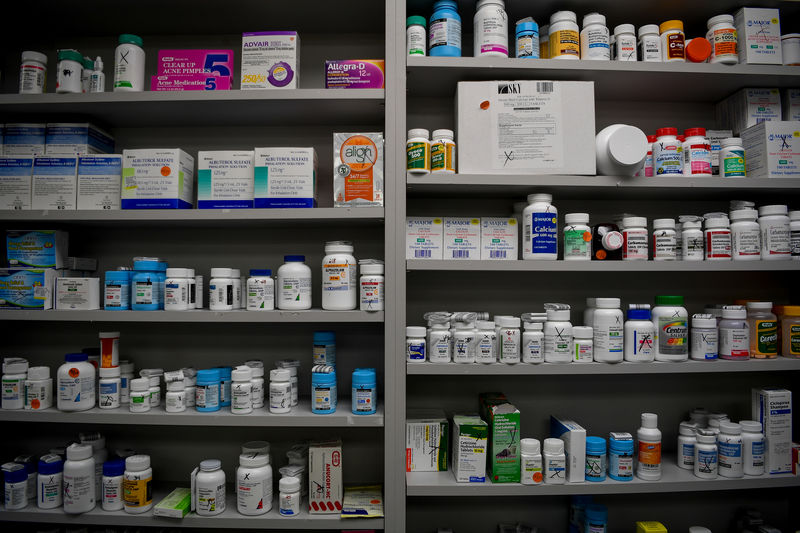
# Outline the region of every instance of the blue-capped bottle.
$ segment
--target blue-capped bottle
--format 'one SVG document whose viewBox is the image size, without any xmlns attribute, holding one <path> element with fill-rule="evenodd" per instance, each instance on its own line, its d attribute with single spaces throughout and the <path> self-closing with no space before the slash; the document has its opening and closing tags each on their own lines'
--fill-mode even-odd
<svg viewBox="0 0 800 533">
<path fill-rule="evenodd" d="M 331 366 L 317 365 L 312 368 L 312 412 L 315 414 L 331 414 L 335 413 L 338 399 L 336 373 L 335 368 Z"/>
<path fill-rule="evenodd" d="M 433 57 L 460 57 L 462 44 L 461 18 L 457 10 L 457 3 L 453 0 L 437 0 L 433 6 L 433 13 L 430 18 L 429 31 L 429 55 Z"/>
<path fill-rule="evenodd" d="M 352 413 L 358 415 L 370 415 L 377 413 L 377 394 L 376 371 L 374 368 L 357 368 L 352 375 Z"/>
<path fill-rule="evenodd" d="M 516 35 L 516 58 L 538 59 L 540 55 L 539 30 L 538 24 L 534 21 L 532 17 L 527 17 L 520 20 L 516 23 L 515 37 Z"/>
</svg>

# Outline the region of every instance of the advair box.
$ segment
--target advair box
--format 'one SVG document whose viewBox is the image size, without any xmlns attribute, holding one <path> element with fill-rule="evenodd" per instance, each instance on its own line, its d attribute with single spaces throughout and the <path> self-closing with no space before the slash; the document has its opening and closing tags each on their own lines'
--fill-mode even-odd
<svg viewBox="0 0 800 533">
<path fill-rule="evenodd" d="M 526 81 L 489 81 L 485 82 L 458 82 L 456 94 L 456 122 L 459 174 L 566 174 L 595 175 L 595 148 L 594 87 L 592 82 Z"/>
</svg>

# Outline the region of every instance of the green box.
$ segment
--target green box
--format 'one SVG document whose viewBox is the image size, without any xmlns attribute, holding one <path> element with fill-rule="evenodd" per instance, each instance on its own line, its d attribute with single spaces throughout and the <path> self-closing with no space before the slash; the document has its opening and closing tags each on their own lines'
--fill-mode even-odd
<svg viewBox="0 0 800 533">
<path fill-rule="evenodd" d="M 153 515 L 174 518 L 182 518 L 188 514 L 191 504 L 191 490 L 188 488 L 177 488 L 155 505 Z"/>
<path fill-rule="evenodd" d="M 520 483 L 520 452 L 519 448 L 520 434 L 520 414 L 518 409 L 508 402 L 507 398 L 501 393 L 482 393 L 479 398 L 482 418 L 486 421 L 489 427 L 489 451 L 487 462 L 491 481 L 497 483 Z"/>
</svg>

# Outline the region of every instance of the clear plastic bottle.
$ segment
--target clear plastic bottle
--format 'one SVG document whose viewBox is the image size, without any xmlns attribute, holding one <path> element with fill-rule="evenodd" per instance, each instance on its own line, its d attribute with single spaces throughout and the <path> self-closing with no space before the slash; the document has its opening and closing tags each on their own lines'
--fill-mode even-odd
<svg viewBox="0 0 800 533">
<path fill-rule="evenodd" d="M 623 314 L 620 308 L 621 302 L 619 298 L 596 298 L 597 309 L 594 313 L 593 322 L 594 360 L 598 362 L 615 363 L 624 361 L 624 327 Z"/>
<path fill-rule="evenodd" d="M 585 60 L 610 60 L 609 34 L 609 30 L 606 24 L 606 19 L 604 15 L 597 13 L 589 13 L 583 17 L 583 27 L 580 33 L 580 50 L 581 54 L 580 59 Z"/>
<path fill-rule="evenodd" d="M 776 315 L 772 311 L 773 306 L 772 302 L 747 302 L 746 305 L 750 339 L 750 357 L 757 359 L 767 359 L 776 358 L 779 352 L 778 331 L 778 320 Z"/>
<path fill-rule="evenodd" d="M 636 473 L 639 478 L 652 481 L 660 479 L 662 472 L 661 442 L 662 436 L 661 431 L 657 428 L 658 420 L 658 415 L 651 413 L 642 413 L 641 418 L 641 427 L 637 430 L 638 450 L 638 460 Z"/>
<path fill-rule="evenodd" d="M 744 306 L 736 305 L 725 305 L 722 311 L 722 319 L 719 324 L 719 355 L 721 359 L 732 360 L 750 360 L 750 355 L 749 349 L 750 345 L 750 332 L 747 320 L 747 314 Z"/>
</svg>

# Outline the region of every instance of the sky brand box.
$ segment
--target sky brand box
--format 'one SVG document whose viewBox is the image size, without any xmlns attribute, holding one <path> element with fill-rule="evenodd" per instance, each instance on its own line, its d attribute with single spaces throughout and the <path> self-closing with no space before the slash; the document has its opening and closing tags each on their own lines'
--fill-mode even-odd
<svg viewBox="0 0 800 533">
<path fill-rule="evenodd" d="M 122 188 L 121 209 L 162 209 L 175 208 L 190 209 L 193 204 L 194 168 L 194 158 L 179 148 L 165 149 L 123 150 Z"/>
<path fill-rule="evenodd" d="M 444 217 L 444 237 L 443 258 L 449 260 L 449 259 L 460 260 L 475 260 L 480 258 L 481 234 L 481 230 L 480 219 L 467 217 Z"/>
<path fill-rule="evenodd" d="M 60 157 L 38 156 L 34 159 L 32 176 L 31 209 L 38 209 L 73 210 L 77 209 L 77 157 Z"/>
<path fill-rule="evenodd" d="M 121 190 L 122 156 L 115 154 L 95 155 L 82 156 L 78 158 L 77 181 L 77 210 L 120 210 Z"/>
<path fill-rule="evenodd" d="M 406 217 L 406 259 L 426 259 L 441 260 L 443 257 L 443 250 L 444 228 L 443 219 L 439 217 Z"/>
<path fill-rule="evenodd" d="M 234 70 L 234 57 L 233 50 L 193 49 L 168 49 L 159 51 L 156 75 L 167 75 L 171 76 L 180 75 L 204 74 L 208 73 L 220 76 L 231 76 Z"/>
<path fill-rule="evenodd" d="M 40 155 L 45 153 L 46 124 L 41 123 L 18 123 L 14 124 L 5 124 L 3 155 L 7 156 L 19 156 Z"/>
<path fill-rule="evenodd" d="M 241 90 L 257 89 L 284 89 L 297 88 L 299 84 L 299 50 L 300 46 L 298 33 L 294 31 L 269 31 L 265 32 L 251 32 L 243 33 L 242 44 Z"/>
<path fill-rule="evenodd" d="M 501 218 L 481 217 L 481 246 L 480 259 L 499 260 L 518 260 L 519 226 L 515 218 Z"/>
<path fill-rule="evenodd" d="M 309 447 L 308 452 L 309 478 L 309 514 L 340 514 L 343 506 L 342 445 L 340 440 L 329 441 L 312 443 Z"/>
<path fill-rule="evenodd" d="M 162 92 L 179 91 L 220 90 L 230 90 L 232 87 L 232 80 L 231 76 L 216 76 L 209 73 L 201 74 L 173 75 L 160 75 L 151 77 L 151 91 Z"/>
<path fill-rule="evenodd" d="M 66 268 L 66 262 L 68 243 L 68 233 L 58 230 L 6 230 L 6 258 L 10 266 L 45 268 L 53 268 L 57 269 Z"/>
<path fill-rule="evenodd" d="M 585 468 L 586 434 L 586 430 L 574 421 L 554 416 L 551 416 L 550 423 L 550 436 L 553 438 L 559 438 L 564 441 L 565 447 L 566 459 L 567 481 L 572 483 L 585 481 Z"/>
<path fill-rule="evenodd" d="M 384 88 L 385 78 L 385 60 L 375 60 L 355 59 L 353 60 L 328 60 L 325 64 L 326 77 L 325 82 L 325 88 L 362 89 L 377 89 Z"/>
<path fill-rule="evenodd" d="M 733 133 L 738 135 L 744 130 L 761 122 L 781 120 L 782 113 L 780 91 L 776 88 L 744 88 L 717 104 L 716 111 L 717 122 L 724 127 L 731 129 Z"/>
<path fill-rule="evenodd" d="M 453 415 L 453 435 L 452 460 L 454 476 L 457 482 L 486 482 L 487 451 L 488 439 L 488 424 L 476 414 L 470 415 Z"/>
<path fill-rule="evenodd" d="M 56 277 L 56 269 L 28 269 L 2 268 L 0 272 L 0 309 L 43 310 L 53 309 L 53 293 Z"/>
<path fill-rule="evenodd" d="M 113 153 L 115 144 L 112 136 L 90 123 L 47 123 L 46 128 L 46 138 L 45 155 L 103 154 Z"/>
<path fill-rule="evenodd" d="M 757 8 L 744 7 L 735 12 L 734 23 L 737 31 L 738 43 L 739 63 L 756 64 L 769 64 L 782 65 L 780 18 L 779 9 Z"/>
<path fill-rule="evenodd" d="M 33 162 L 33 157 L 0 157 L 0 210 L 31 210 L 31 186 Z"/>
<path fill-rule="evenodd" d="M 199 151 L 198 156 L 198 209 L 233 208 L 253 208 L 254 189 L 254 151 Z"/>
<path fill-rule="evenodd" d="M 334 156 L 334 185 L 333 190 L 335 207 L 360 207 L 383 206 L 384 186 L 384 140 L 383 133 L 334 133 L 334 144 L 333 148 Z"/>
<path fill-rule="evenodd" d="M 770 474 L 787 473 L 792 472 L 792 394 L 790 390 L 775 388 L 766 388 L 762 389 L 752 389 L 752 419 L 762 423 L 766 444 L 765 471 Z"/>
<path fill-rule="evenodd" d="M 100 308 L 100 278 L 72 277 L 60 277 L 56 279 L 56 297 L 55 308 L 59 310 L 96 310 Z"/>
<path fill-rule="evenodd" d="M 447 458 L 449 427 L 448 420 L 443 411 L 435 409 L 419 409 L 408 411 L 406 423 L 406 472 L 427 472 L 446 471 L 448 462 Z"/>
<path fill-rule="evenodd" d="M 800 178 L 800 121 L 772 121 L 761 123 L 742 132 L 741 136 L 745 153 L 746 173 L 748 178 Z"/>
<path fill-rule="evenodd" d="M 259 208 L 312 208 L 316 206 L 317 200 L 316 176 L 318 163 L 316 151 L 313 147 L 288 148 L 284 147 L 255 148 L 254 199 L 254 207 Z"/>
<path fill-rule="evenodd" d="M 783 120 L 788 121 L 800 121 L 800 89 L 784 89 L 782 101 L 782 106 Z"/>
<path fill-rule="evenodd" d="M 456 119 L 458 168 L 460 173 L 533 175 L 550 174 L 573 174 L 594 175 L 596 171 L 594 92 L 593 82 L 532 81 L 489 81 L 485 82 L 458 82 L 456 93 Z"/>
</svg>

